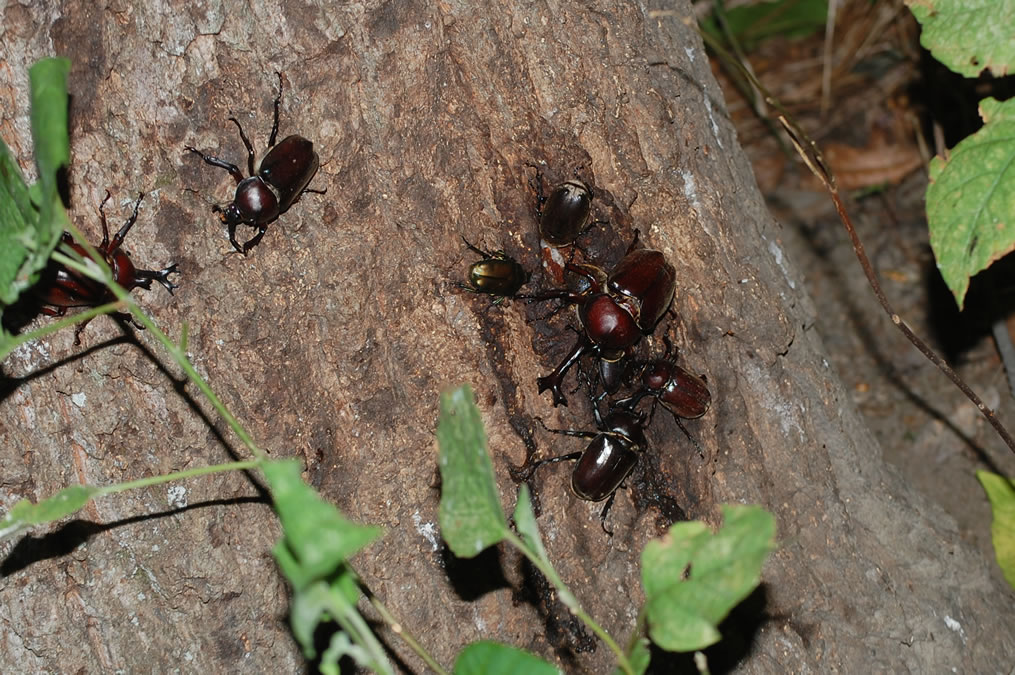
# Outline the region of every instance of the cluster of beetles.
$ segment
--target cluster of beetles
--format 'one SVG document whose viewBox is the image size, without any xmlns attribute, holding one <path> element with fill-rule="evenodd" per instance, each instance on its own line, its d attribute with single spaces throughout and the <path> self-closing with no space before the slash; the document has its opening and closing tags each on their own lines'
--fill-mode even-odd
<svg viewBox="0 0 1015 675">
<path fill-rule="evenodd" d="M 535 214 L 543 244 L 555 248 L 571 248 L 572 259 L 565 266 L 569 287 L 525 294 L 519 292 L 531 275 L 504 251 L 486 252 L 465 241 L 470 250 L 483 257 L 469 267 L 468 283 L 459 285 L 462 289 L 495 297 L 497 303 L 509 297 L 534 301 L 557 301 L 575 307 L 577 342 L 556 369 L 536 381 L 539 393 L 550 390 L 554 406 L 568 405 L 562 389 L 566 373 L 576 364 L 588 390 L 596 427 L 590 431 L 547 429 L 555 433 L 592 439 L 584 450 L 527 463 L 518 473 L 525 478 L 541 465 L 567 460 L 578 460 L 571 474 L 572 491 L 581 499 L 596 502 L 606 500 L 599 519 L 606 533 L 606 515 L 618 490 L 648 446 L 644 431 L 652 421 L 657 404 L 667 408 L 686 435 L 681 419 L 694 419 L 706 414 L 712 398 L 704 380 L 677 364 L 669 340 L 665 338 L 666 350 L 662 357 L 638 361 L 633 350 L 643 336 L 651 335 L 670 308 L 676 290 L 676 272 L 661 251 L 638 247 L 638 231 L 624 257 L 607 272 L 597 265 L 572 262 L 578 239 L 601 221 L 592 221 L 592 189 L 578 178 L 561 182 L 546 197 L 542 172 L 537 169 L 533 187 L 537 200 Z M 580 364 L 584 356 L 596 360 L 595 379 L 588 377 Z M 643 399 L 652 399 L 648 413 L 638 408 Z M 617 396 L 626 388 L 634 390 L 622 398 Z M 599 407 L 608 398 L 605 416 Z"/>
<path fill-rule="evenodd" d="M 279 111 L 282 94 L 282 76 L 279 72 L 279 90 L 274 102 L 274 117 L 267 152 L 254 172 L 255 151 L 236 117 L 229 118 L 236 126 L 247 153 L 247 165 L 249 176 L 245 176 L 236 165 L 187 146 L 186 151 L 196 155 L 207 164 L 228 171 L 237 184 L 233 201 L 225 207 L 214 206 L 213 210 L 227 227 L 231 246 L 244 255 L 263 238 L 268 225 L 289 209 L 304 192 L 324 193 L 308 187 L 319 166 L 319 159 L 312 142 L 298 135 L 290 135 L 276 144 L 279 122 Z M 116 300 L 107 286 L 51 260 L 33 291 L 44 314 L 61 317 L 69 308 L 92 307 Z M 169 280 L 169 274 L 178 273 L 178 265 L 173 264 L 159 271 L 137 269 L 121 247 L 129 231 L 135 222 L 144 193 L 140 193 L 130 217 L 114 237 L 110 240 L 104 207 L 110 196 L 108 192 L 98 208 L 104 236 L 96 251 L 111 270 L 114 280 L 128 291 L 138 288 L 150 289 L 153 281 L 159 282 L 171 294 L 179 286 Z M 236 240 L 236 228 L 241 223 L 257 229 L 256 234 L 242 245 Z M 61 240 L 84 258 L 90 257 L 85 248 L 74 242 L 72 236 L 65 232 Z M 78 324 L 74 344 L 80 344 L 80 335 L 88 321 Z"/>
<path fill-rule="evenodd" d="M 585 377 L 597 429 L 588 431 L 548 429 L 555 433 L 593 439 L 583 451 L 531 462 L 525 472 L 528 476 L 540 465 L 567 460 L 577 460 L 571 479 L 572 489 L 579 498 L 595 502 L 607 500 L 600 517 L 604 531 L 606 516 L 616 492 L 647 448 L 645 432 L 659 403 L 677 420 L 698 418 L 707 412 L 712 398 L 704 380 L 676 364 L 668 339 L 663 357 L 637 361 L 632 352 L 643 336 L 651 335 L 670 308 L 675 292 L 676 273 L 661 251 L 638 247 L 638 232 L 623 258 L 608 272 L 593 264 L 569 262 L 564 266 L 572 281 L 568 288 L 546 290 L 531 294 L 518 293 L 531 277 L 521 265 L 502 251 L 487 252 L 465 241 L 467 247 L 482 258 L 470 266 L 465 290 L 492 296 L 499 302 L 507 298 L 558 302 L 576 307 L 578 341 L 553 372 L 537 379 L 538 392 L 551 391 L 554 406 L 568 405 L 561 386 L 568 371 L 585 356 L 596 360 L 595 379 Z M 279 73 L 279 90 L 274 102 L 274 118 L 267 151 L 255 172 L 253 146 L 235 116 L 231 118 L 247 151 L 247 177 L 236 165 L 189 146 L 185 149 L 209 165 L 228 171 L 237 183 L 233 202 L 213 210 L 227 227 L 230 243 L 244 255 L 264 237 L 267 226 L 290 208 L 304 192 L 323 193 L 308 187 L 320 164 L 312 142 L 293 134 L 276 143 L 283 78 Z M 548 247 L 575 249 L 577 240 L 601 221 L 592 221 L 592 189 L 578 178 L 557 184 L 546 197 L 543 176 L 536 166 L 536 214 L 540 236 Z M 98 306 L 116 299 L 105 285 L 52 261 L 35 287 L 35 295 L 47 315 L 63 315 L 70 308 Z M 157 271 L 136 268 L 121 247 L 135 221 L 144 193 L 140 194 L 126 223 L 110 240 L 104 207 L 110 196 L 108 192 L 98 208 L 104 236 L 96 251 L 112 271 L 114 280 L 125 289 L 150 288 L 153 281 L 163 285 L 171 295 L 178 286 L 168 278 L 179 271 L 175 263 Z M 235 237 L 239 223 L 258 229 L 254 236 L 241 245 Z M 65 232 L 62 240 L 84 258 L 90 254 Z M 78 325 L 74 344 L 79 344 L 86 321 Z M 640 402 L 651 398 L 649 412 L 639 410 Z M 621 399 L 616 396 L 627 386 L 634 391 Z M 599 410 L 604 399 L 608 399 L 606 415 Z"/>
</svg>

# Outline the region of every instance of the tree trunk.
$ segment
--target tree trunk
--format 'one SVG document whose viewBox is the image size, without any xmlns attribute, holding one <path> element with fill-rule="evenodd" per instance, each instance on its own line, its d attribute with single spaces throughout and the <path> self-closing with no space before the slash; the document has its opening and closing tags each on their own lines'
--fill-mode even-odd
<svg viewBox="0 0 1015 675">
<path fill-rule="evenodd" d="M 656 17 L 654 7 L 627 3 L 279 3 L 243 3 L 11 3 L 3 13 L 3 137 L 30 172 L 27 66 L 52 52 L 71 58 L 72 218 L 98 242 L 96 206 L 108 187 L 110 226 L 123 220 L 138 191 L 149 192 L 126 245 L 141 268 L 180 263 L 181 287 L 173 298 L 157 288 L 135 294 L 170 335 L 190 325 L 190 357 L 235 415 L 273 456 L 301 458 L 309 482 L 354 519 L 384 525 L 387 535 L 354 561 L 364 580 L 445 665 L 468 642 L 486 637 L 533 650 L 571 671 L 605 672 L 612 661 L 607 649 L 583 634 L 518 557 L 508 550 L 457 561 L 433 538 L 437 509 L 435 425 L 439 390 L 466 381 L 477 390 L 505 508 L 513 507 L 517 487 L 509 473 L 533 450 L 543 457 L 575 451 L 583 441 L 549 434 L 538 424 L 589 430 L 593 425 L 588 397 L 571 392 L 569 408 L 556 408 L 534 385 L 572 346 L 572 314 L 515 301 L 497 305 L 456 288 L 473 258 L 460 239 L 509 253 L 534 272 L 530 288 L 553 288 L 536 229 L 533 163 L 542 166 L 549 184 L 577 175 L 594 186 L 597 226 L 581 240 L 585 255 L 608 269 L 640 230 L 642 244 L 662 250 L 679 273 L 674 311 L 639 354 L 661 354 L 663 333 L 676 343 L 684 367 L 707 376 L 713 409 L 687 426 L 704 451 L 703 458 L 663 410 L 648 430 L 651 447 L 609 515 L 610 538 L 599 526 L 600 505 L 579 501 L 568 491 L 568 465 L 541 469 L 534 478 L 549 555 L 588 611 L 619 639 L 627 639 L 640 603 L 639 552 L 670 521 L 684 516 L 717 524 L 721 502 L 761 503 L 778 518 L 779 548 L 765 568 L 762 587 L 723 625 L 724 641 L 708 652 L 713 671 L 997 672 L 1009 669 L 1015 643 L 1010 591 L 943 513 L 920 498 L 889 468 L 824 355 L 811 304 L 740 149 L 685 1 Z M 229 474 L 97 500 L 75 519 L 1 545 L 2 671 L 222 671 L 293 672 L 304 666 L 287 627 L 287 592 L 269 552 L 280 531 L 255 475 Z M 78 349 L 69 330 L 21 349 L 4 364 L 0 507 L 79 483 L 106 484 L 244 457 L 244 449 L 148 335 L 102 317 L 90 324 Z M 246 258 L 232 251 L 211 206 L 231 200 L 233 180 L 183 149 L 190 145 L 245 167 L 243 147 L 228 117 L 235 114 L 261 155 L 270 129 L 277 70 L 284 75 L 280 138 L 295 132 L 313 140 L 322 162 L 314 188 L 276 222 Z M 423 665 L 382 630 L 411 671 Z"/>
</svg>

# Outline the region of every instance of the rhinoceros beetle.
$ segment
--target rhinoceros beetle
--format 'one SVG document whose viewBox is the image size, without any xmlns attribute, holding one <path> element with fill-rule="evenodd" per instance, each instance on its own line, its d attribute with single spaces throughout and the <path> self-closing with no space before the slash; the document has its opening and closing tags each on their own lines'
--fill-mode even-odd
<svg viewBox="0 0 1015 675">
<path fill-rule="evenodd" d="M 669 357 L 669 348 L 665 356 L 642 364 L 639 374 L 641 389 L 629 398 L 615 402 L 613 406 L 631 409 L 644 397 L 651 396 L 655 398 L 653 405 L 660 403 L 677 418 L 694 419 L 702 416 L 708 411 L 711 401 L 711 394 L 704 380 L 686 370 Z"/>
<path fill-rule="evenodd" d="M 672 346 L 668 338 L 664 337 L 666 351 L 663 357 L 641 363 L 637 371 L 641 388 L 630 397 L 613 402 L 611 410 L 633 410 L 642 399 L 648 396 L 653 397 L 652 407 L 647 419 L 646 426 L 652 422 L 656 407 L 659 403 L 672 414 L 677 425 L 695 446 L 702 457 L 705 457 L 703 449 L 684 426 L 680 419 L 693 419 L 703 416 L 709 409 L 711 402 L 711 394 L 704 379 L 691 373 L 676 363 L 675 356 L 671 357 Z"/>
<path fill-rule="evenodd" d="M 580 499 L 596 502 L 608 499 L 600 515 L 601 526 L 609 534 L 613 533 L 606 529 L 605 520 L 617 490 L 636 465 L 639 453 L 647 449 L 648 445 L 644 434 L 645 420 L 643 416 L 627 409 L 614 409 L 603 419 L 598 407 L 598 402 L 594 401 L 593 409 L 597 427 L 597 431 L 578 431 L 546 428 L 551 432 L 569 436 L 593 438 L 584 450 L 538 461 L 532 467 L 530 473 L 540 466 L 561 461 L 578 460 L 571 474 L 571 489 Z"/>
<path fill-rule="evenodd" d="M 216 157 L 207 155 L 193 147 L 186 146 L 186 150 L 197 155 L 207 164 L 227 170 L 237 183 L 233 201 L 224 208 L 217 205 L 212 209 L 228 227 L 229 239 L 234 248 L 244 255 L 263 238 L 268 225 L 288 210 L 304 192 L 325 193 L 307 187 L 319 167 L 319 159 L 312 142 L 298 135 L 290 135 L 275 145 L 279 123 L 279 108 L 282 95 L 282 76 L 279 72 L 279 91 L 274 103 L 274 120 L 268 144 L 269 151 L 262 159 L 256 173 L 254 169 L 255 154 L 251 143 L 235 116 L 229 118 L 237 127 L 242 141 L 248 152 L 248 167 L 249 177 L 245 177 L 237 166 Z M 241 223 L 257 228 L 258 232 L 241 246 L 235 236 L 236 226 Z"/>
<path fill-rule="evenodd" d="M 591 190 L 576 175 L 575 179 L 565 181 L 555 186 L 549 196 L 545 197 L 542 171 L 534 165 L 530 165 L 537 169 L 535 184 L 530 183 L 536 191 L 537 201 L 536 213 L 541 237 L 548 243 L 556 247 L 570 245 L 586 230 L 591 212 Z"/>
<path fill-rule="evenodd" d="M 646 334 L 651 334 L 658 322 L 671 304 L 675 291 L 675 269 L 666 260 L 661 252 L 649 249 L 633 249 L 637 241 L 637 235 L 626 255 L 611 272 L 604 283 L 594 269 L 588 270 L 574 263 L 567 263 L 566 270 L 585 277 L 588 283 L 586 290 L 579 292 L 569 290 L 549 291 L 527 297 L 538 300 L 559 299 L 575 305 L 582 328 L 578 340 L 566 358 L 549 374 L 536 380 L 540 392 L 551 389 L 555 406 L 567 403 L 560 386 L 568 369 L 585 354 L 595 354 L 605 361 L 618 361 Z"/>
<path fill-rule="evenodd" d="M 63 265 L 54 261 L 49 262 L 33 292 L 43 305 L 41 312 L 51 316 L 63 316 L 69 308 L 98 306 L 116 300 L 115 295 L 103 284 Z M 103 234 L 102 243 L 95 249 L 111 270 L 115 282 L 129 291 L 136 288 L 150 289 L 153 281 L 160 283 L 171 295 L 178 286 L 169 280 L 169 274 L 178 273 L 178 264 L 173 264 L 159 271 L 137 269 L 127 254 L 120 247 L 136 220 L 144 193 L 140 193 L 134 205 L 133 213 L 110 241 L 104 206 L 111 196 L 108 190 L 99 206 L 99 211 Z M 85 258 L 90 257 L 85 248 L 76 242 L 69 233 L 64 232 L 60 241 Z M 75 345 L 80 344 L 80 335 L 90 319 L 79 323 L 75 333 Z M 144 327 L 135 323 L 140 328 Z"/>
<path fill-rule="evenodd" d="M 471 244 L 463 236 L 462 240 L 471 251 L 481 256 L 480 260 L 470 265 L 469 269 L 468 284 L 457 283 L 458 287 L 470 292 L 486 294 L 495 297 L 494 304 L 502 302 L 505 298 L 515 296 L 520 288 L 529 280 L 530 274 L 516 261 L 501 250 L 491 252 L 485 251 Z"/>
</svg>

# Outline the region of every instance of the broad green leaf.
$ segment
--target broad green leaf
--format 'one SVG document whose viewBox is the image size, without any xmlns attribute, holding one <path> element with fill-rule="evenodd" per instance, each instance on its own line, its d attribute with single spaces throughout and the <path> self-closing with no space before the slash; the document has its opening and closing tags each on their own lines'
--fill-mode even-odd
<svg viewBox="0 0 1015 675">
<path fill-rule="evenodd" d="M 36 504 L 24 499 L 17 502 L 0 522 L 0 539 L 12 536 L 28 528 L 60 519 L 81 509 L 96 493 L 100 492 L 102 488 L 84 485 L 73 485 Z"/>
<path fill-rule="evenodd" d="M 455 663 L 453 672 L 457 675 L 553 675 L 562 672 L 556 667 L 529 653 L 514 647 L 490 641 L 480 641 L 471 644 L 461 651 Z"/>
<path fill-rule="evenodd" d="M 67 124 L 67 77 L 69 62 L 64 59 L 44 59 L 30 68 L 31 98 L 31 123 L 40 183 L 27 187 L 16 162 L 5 144 L 0 143 L 0 304 L 9 305 L 16 301 L 19 295 L 37 281 L 39 272 L 44 268 L 68 221 L 58 191 L 58 174 L 66 171 L 69 160 L 69 140 Z"/>
<path fill-rule="evenodd" d="M 329 576 L 343 563 L 381 534 L 380 527 L 359 525 L 343 517 L 336 507 L 325 501 L 311 488 L 303 482 L 299 463 L 295 459 L 266 462 L 262 467 L 282 525 L 284 536 L 273 551 L 282 570 L 297 591 L 315 581 Z"/>
<path fill-rule="evenodd" d="M 456 556 L 467 558 L 473 557 L 488 547 L 501 541 L 508 530 L 498 495 L 491 462 L 487 450 L 486 436 L 471 387 L 464 385 L 441 393 L 441 410 L 437 433 L 439 448 L 439 468 L 442 481 L 439 520 L 442 536 Z"/>
<path fill-rule="evenodd" d="M 28 250 L 22 238 L 34 228 L 37 216 L 28 197 L 28 190 L 17 164 L 5 143 L 0 140 L 0 302 L 7 304 L 14 303 L 23 287 L 16 286 L 15 281 L 19 271 L 29 255 Z"/>
<path fill-rule="evenodd" d="M 792 39 L 805 37 L 825 29 L 827 13 L 827 0 L 775 0 L 770 2 L 748 3 L 723 11 L 726 24 L 743 49 L 749 51 L 765 40 L 774 37 L 784 37 Z M 715 16 L 708 16 L 701 22 L 702 29 L 709 32 L 722 42 L 725 42 L 725 34 L 720 30 Z"/>
<path fill-rule="evenodd" d="M 968 77 L 977 77 L 987 68 L 996 76 L 1003 76 L 1011 72 L 1011 65 L 1015 59 L 1015 42 L 1012 38 L 1011 26 L 1015 23 L 1015 0 L 904 0 L 922 26 L 921 43 L 938 60 L 954 71 Z"/>
<path fill-rule="evenodd" d="M 977 476 L 986 492 L 992 508 L 993 518 L 991 527 L 992 539 L 998 564 L 1010 586 L 1015 587 L 1015 481 L 986 471 L 977 471 Z"/>
<path fill-rule="evenodd" d="M 39 178 L 45 193 L 56 191 L 57 173 L 69 165 L 70 155 L 68 128 L 68 109 L 67 78 L 70 68 L 70 61 L 60 58 L 50 58 L 39 61 L 29 69 L 32 101 L 31 122 L 35 156 L 39 172 Z"/>
<path fill-rule="evenodd" d="M 642 555 L 642 572 L 650 637 L 655 644 L 669 651 L 691 651 L 701 649 L 720 640 L 718 625 L 734 606 L 749 595 L 760 583 L 761 566 L 774 546 L 775 522 L 771 514 L 756 506 L 723 505 L 724 525 L 714 536 L 702 522 L 675 523 L 665 537 L 648 543 Z"/>
<path fill-rule="evenodd" d="M 978 132 L 960 142 L 952 151 L 948 160 L 936 157 L 930 162 L 926 199 L 930 240 L 941 275 L 961 308 L 972 276 L 983 270 L 1015 248 L 1015 98 L 1002 103 L 988 97 L 979 104 L 984 125 Z"/>
<path fill-rule="evenodd" d="M 12 218 L 18 223 L 22 225 L 33 222 L 37 214 L 36 210 L 31 201 L 28 189 L 17 162 L 6 144 L 0 139 L 0 186 L 9 202 L 1 205 L 4 210 L 10 209 Z M 7 223 L 8 219 L 4 217 L 0 222 Z"/>
</svg>

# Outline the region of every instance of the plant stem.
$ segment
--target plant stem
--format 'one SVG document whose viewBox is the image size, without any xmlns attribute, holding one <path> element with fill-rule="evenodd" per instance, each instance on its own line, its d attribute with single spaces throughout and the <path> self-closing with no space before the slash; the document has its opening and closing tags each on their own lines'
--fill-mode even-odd
<svg viewBox="0 0 1015 675">
<path fill-rule="evenodd" d="M 434 671 L 441 675 L 448 675 L 447 671 L 440 666 L 437 662 L 415 638 L 412 634 L 405 629 L 403 624 L 394 617 L 380 600 L 367 588 L 360 584 L 368 600 L 389 626 L 392 631 L 397 635 Z"/>
<path fill-rule="evenodd" d="M 625 653 L 607 632 L 587 614 L 552 566 L 534 554 L 518 536 L 509 529 L 505 529 L 505 538 L 525 555 L 531 563 L 537 567 L 558 590 L 561 601 L 602 640 L 615 655 L 617 659 L 618 667 L 627 675 L 634 675 L 634 670 Z"/>
<path fill-rule="evenodd" d="M 263 460 L 257 459 L 224 463 L 216 465 L 199 467 L 169 474 L 153 476 L 132 481 L 102 487 L 96 492 L 95 497 L 103 496 L 151 486 L 219 472 L 251 469 L 259 467 Z"/>
<path fill-rule="evenodd" d="M 90 308 L 47 324 L 33 331 L 22 334 L 8 336 L 0 350 L 0 361 L 4 360 L 10 353 L 22 345 L 56 332 L 62 329 L 99 315 L 111 313 L 120 308 L 121 303 L 118 301 Z"/>
</svg>

